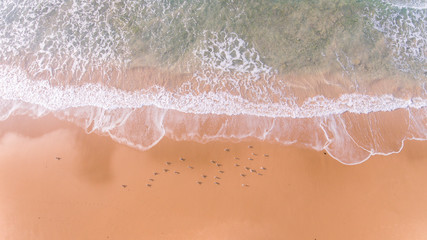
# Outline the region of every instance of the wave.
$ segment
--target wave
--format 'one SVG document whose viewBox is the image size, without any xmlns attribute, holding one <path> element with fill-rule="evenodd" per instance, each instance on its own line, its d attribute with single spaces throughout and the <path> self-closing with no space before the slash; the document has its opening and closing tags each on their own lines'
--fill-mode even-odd
<svg viewBox="0 0 427 240">
<path fill-rule="evenodd" d="M 166 137 L 180 141 L 195 141 L 203 143 L 219 140 L 235 141 L 250 140 L 258 140 L 305 147 L 314 149 L 318 151 L 325 150 L 331 156 L 342 163 L 350 165 L 360 163 L 365 161 L 374 155 L 387 155 L 400 152 L 403 147 L 404 141 L 409 139 L 422 140 L 427 140 L 427 108 L 415 109 L 408 108 L 387 112 L 374 112 L 367 114 L 346 113 L 312 118 L 275 118 L 241 115 L 191 114 L 148 106 L 135 109 L 123 109 L 109 110 L 87 106 L 86 107 L 72 108 L 53 112 L 56 117 L 69 121 L 83 128 L 89 133 L 95 133 L 109 136 L 116 141 L 141 150 L 146 150 L 156 145 L 162 138 Z M 1 99 L 2 111 L 2 120 L 14 115 L 24 114 L 35 117 L 40 117 L 51 112 L 40 106 L 14 101 L 7 103 Z"/>
<path fill-rule="evenodd" d="M 186 113 L 199 114 L 236 115 L 243 114 L 264 117 L 272 117 L 309 118 L 340 114 L 347 112 L 359 114 L 382 111 L 391 111 L 404 108 L 413 108 L 418 109 L 427 107 L 427 99 L 420 97 L 415 97 L 408 99 L 395 98 L 391 94 L 376 96 L 372 96 L 355 93 L 349 94 L 342 94 L 338 99 L 330 99 L 323 96 L 310 97 L 301 104 L 284 102 L 267 104 L 251 102 L 240 96 L 235 96 L 225 92 L 208 92 L 197 95 L 190 93 L 182 95 L 168 91 L 159 86 L 153 86 L 146 90 L 131 92 L 96 84 L 85 84 L 78 86 L 52 86 L 47 80 L 31 81 L 21 69 L 0 65 L 0 95 L 3 100 L 20 101 L 41 106 L 51 111 L 55 111 L 88 106 L 111 110 L 126 108 L 132 109 L 147 106 L 154 106 L 158 108 L 175 110 Z"/>
<path fill-rule="evenodd" d="M 427 140 L 427 99 L 419 97 L 408 99 L 402 99 L 389 95 L 373 96 L 358 94 L 344 94 L 336 99 L 329 99 L 323 96 L 310 97 L 300 105 L 278 105 L 249 103 L 224 93 L 218 94 L 186 95 L 180 96 L 168 92 L 160 87 L 155 90 L 130 92 L 108 87 L 98 84 L 84 84 L 80 86 L 51 86 L 48 81 L 33 81 L 28 79 L 24 72 L 9 66 L 0 66 L 0 95 L 2 120 L 13 114 L 23 114 L 39 117 L 52 111 L 58 118 L 70 120 L 90 132 L 109 135 L 117 141 L 144 150 L 149 149 L 166 136 L 178 140 L 192 140 L 197 141 L 257 139 L 288 144 L 295 144 L 320 150 L 325 149 L 333 157 L 339 161 L 348 164 L 361 163 L 373 155 L 399 152 L 405 139 Z"/>
</svg>

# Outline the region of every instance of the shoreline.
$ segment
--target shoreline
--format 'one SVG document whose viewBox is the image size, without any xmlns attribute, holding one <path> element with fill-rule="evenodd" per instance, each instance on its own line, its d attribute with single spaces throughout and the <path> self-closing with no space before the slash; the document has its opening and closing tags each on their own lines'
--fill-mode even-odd
<svg viewBox="0 0 427 240">
<path fill-rule="evenodd" d="M 4 236 L 16 239 L 43 238 L 48 239 L 134 239 L 143 237 L 149 239 L 284 239 L 375 239 L 387 237 L 387 239 L 421 239 L 426 233 L 423 227 L 427 222 L 427 217 L 421 213 L 426 210 L 424 203 L 427 199 L 423 190 L 427 185 L 424 174 L 427 169 L 427 142 L 408 141 L 401 153 L 385 156 L 376 156 L 360 165 L 348 166 L 337 162 L 327 154 L 293 146 L 285 146 L 258 141 L 235 142 L 219 141 L 202 144 L 189 141 L 176 142 L 166 138 L 150 150 L 142 152 L 114 142 L 106 136 L 88 134 L 72 124 L 57 120 L 51 117 L 32 120 L 25 117 L 16 117 L 0 123 L 0 188 L 0 210 L 5 213 L 0 218 L 0 230 Z M 257 172 L 251 172 L 243 167 L 249 167 Z M 217 166 L 212 160 L 222 165 Z"/>
</svg>

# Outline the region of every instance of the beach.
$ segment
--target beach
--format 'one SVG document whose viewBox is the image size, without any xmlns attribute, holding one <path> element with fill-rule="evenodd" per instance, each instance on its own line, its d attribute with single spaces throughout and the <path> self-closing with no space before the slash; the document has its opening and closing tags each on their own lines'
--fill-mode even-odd
<svg viewBox="0 0 427 240">
<path fill-rule="evenodd" d="M 426 187 L 427 153 L 426 142 L 406 141 L 402 152 L 388 156 L 375 156 L 358 165 L 346 166 L 320 151 L 259 141 L 245 141 L 239 142 L 215 141 L 204 144 L 185 141 L 176 142 L 166 138 L 148 151 L 140 151 L 114 142 L 109 137 L 86 133 L 72 124 L 58 120 L 49 115 L 40 119 L 16 116 L 0 123 L 0 189 L 0 234 L 5 239 L 318 239 L 422 239 L 426 234 L 425 226 L 427 222 Z"/>
<path fill-rule="evenodd" d="M 174 239 L 287 239 L 316 240 L 425 239 L 427 220 L 426 172 L 427 168 L 427 7 L 425 0 L 310 0 L 286 1 L 258 0 L 254 1 L 168 0 L 1 0 L 0 6 L 0 239 L 23 240 Z"/>
</svg>

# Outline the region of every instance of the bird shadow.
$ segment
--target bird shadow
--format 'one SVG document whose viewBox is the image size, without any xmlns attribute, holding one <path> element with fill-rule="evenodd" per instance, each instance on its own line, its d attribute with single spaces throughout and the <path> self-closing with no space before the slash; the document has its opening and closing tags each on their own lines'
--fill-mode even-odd
<svg viewBox="0 0 427 240">
<path fill-rule="evenodd" d="M 111 166 L 112 158 L 115 148 L 115 143 L 109 138 L 105 136 L 101 136 L 94 134 L 87 134 L 80 130 L 76 135 L 76 147 L 78 150 L 78 156 L 76 160 L 77 166 L 77 172 L 78 176 L 92 183 L 97 184 L 105 184 L 111 181 L 113 177 L 112 168 Z"/>
</svg>

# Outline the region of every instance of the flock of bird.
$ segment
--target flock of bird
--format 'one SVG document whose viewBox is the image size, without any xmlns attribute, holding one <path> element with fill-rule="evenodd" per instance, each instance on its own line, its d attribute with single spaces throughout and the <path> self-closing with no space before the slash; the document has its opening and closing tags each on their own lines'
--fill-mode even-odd
<svg viewBox="0 0 427 240">
<path fill-rule="evenodd" d="M 249 184 L 245 183 L 248 176 L 253 175 L 263 176 L 267 169 L 265 166 L 261 166 L 257 169 L 250 167 L 258 156 L 258 153 L 253 152 L 250 157 L 247 158 L 249 162 L 242 161 L 241 158 L 235 156 L 233 160 L 234 160 L 234 167 L 241 168 L 243 172 L 239 174 L 243 182 L 241 185 L 243 187 L 249 187 Z M 211 166 L 215 167 L 218 174 L 214 174 L 214 176 L 211 176 L 213 184 L 217 185 L 221 185 L 222 176 L 226 173 L 221 162 L 216 160 L 210 160 Z M 145 185 L 148 187 L 152 187 L 155 180 L 154 178 L 161 174 L 161 172 L 165 173 L 172 172 L 177 175 L 182 173 L 179 171 L 171 170 L 170 167 L 174 164 L 168 160 L 165 163 L 165 167 L 160 171 L 153 172 L 153 177 L 148 179 L 149 182 Z M 210 178 L 207 173 L 202 173 L 199 179 L 195 181 L 196 184 L 201 185 L 205 184 L 210 182 L 209 179 Z M 179 159 L 181 165 L 186 163 L 187 159 L 181 156 Z M 191 170 L 195 170 L 195 167 L 191 165 L 186 166 Z M 225 148 L 224 151 L 226 152 L 230 152 L 230 148 Z M 267 154 L 263 154 L 264 159 L 270 156 Z M 247 147 L 252 149 L 254 148 L 251 144 Z M 122 185 L 122 187 L 126 188 L 126 185 Z"/>
</svg>

